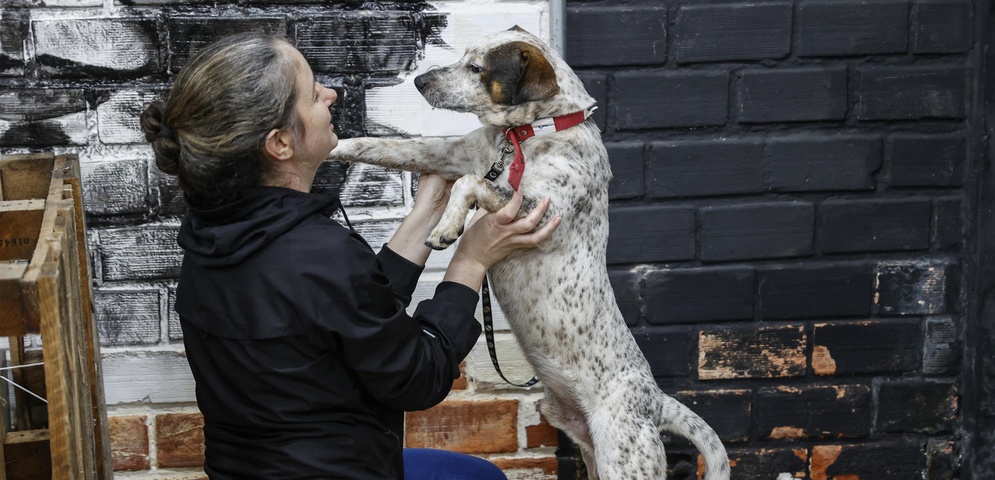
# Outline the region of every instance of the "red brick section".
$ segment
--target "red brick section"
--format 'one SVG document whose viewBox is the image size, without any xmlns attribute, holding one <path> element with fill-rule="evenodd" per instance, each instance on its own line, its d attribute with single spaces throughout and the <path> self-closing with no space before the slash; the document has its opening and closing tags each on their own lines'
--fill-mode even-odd
<svg viewBox="0 0 995 480">
<path fill-rule="evenodd" d="M 108 416 L 108 430 L 110 441 L 112 462 L 114 471 L 124 471 L 147 470 L 150 466 L 148 428 L 146 424 L 147 417 L 143 415 L 135 415 L 131 416 Z"/>
<path fill-rule="evenodd" d="M 465 369 L 467 363 L 463 362 L 459 365 L 460 371 L 460 376 L 454 380 L 452 387 L 453 390 L 466 390 L 468 386 L 468 382 Z"/>
<path fill-rule="evenodd" d="M 548 423 L 545 417 L 540 417 L 540 422 L 538 425 L 526 426 L 527 448 L 552 447 L 558 446 L 558 437 L 557 430 Z"/>
<path fill-rule="evenodd" d="M 749 378 L 775 378 L 804 376 L 806 372 L 806 337 L 803 326 L 787 326 L 782 327 L 752 328 L 716 331 L 702 331 L 699 336 L 699 352 L 698 371 L 699 379 L 705 380 Z"/>
<path fill-rule="evenodd" d="M 200 413 L 177 413 L 156 415 L 156 429 L 158 464 L 159 467 L 198 467 L 204 464 L 204 451 L 203 418 Z"/>
<path fill-rule="evenodd" d="M 490 461 L 504 471 L 515 470 L 531 470 L 542 473 L 542 475 L 547 476 L 556 475 L 558 470 L 557 457 L 549 456 L 551 457 L 525 458 L 505 458 L 491 459 Z"/>
<path fill-rule="evenodd" d="M 407 413 L 406 420 L 405 447 L 438 448 L 472 454 L 501 453 L 509 453 L 518 451 L 517 418 L 518 400 L 491 400 L 489 401 L 446 401 L 426 411 Z"/>
</svg>

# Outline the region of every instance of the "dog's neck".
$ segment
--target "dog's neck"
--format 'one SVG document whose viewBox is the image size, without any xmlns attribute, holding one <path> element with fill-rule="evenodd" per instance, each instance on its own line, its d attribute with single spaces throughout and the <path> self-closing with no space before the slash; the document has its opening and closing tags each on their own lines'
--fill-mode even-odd
<svg viewBox="0 0 995 480">
<path fill-rule="evenodd" d="M 512 163 L 509 167 L 508 181 L 514 190 L 518 190 L 525 167 L 525 157 L 520 143 L 536 136 L 545 136 L 574 127 L 586 121 L 597 107 L 592 107 L 565 115 L 538 119 L 530 123 L 509 128 L 503 133 L 513 149 L 515 155 Z M 501 173 L 496 163 L 485 178 L 492 180 Z"/>
</svg>

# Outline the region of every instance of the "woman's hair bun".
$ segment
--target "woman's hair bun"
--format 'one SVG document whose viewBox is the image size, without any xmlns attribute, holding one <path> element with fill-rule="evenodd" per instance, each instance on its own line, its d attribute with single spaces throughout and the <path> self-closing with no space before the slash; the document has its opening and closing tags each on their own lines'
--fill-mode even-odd
<svg viewBox="0 0 995 480">
<path fill-rule="evenodd" d="M 179 170 L 179 164 L 180 150 L 178 140 L 173 132 L 163 123 L 164 103 L 160 100 L 156 100 L 148 105 L 140 117 L 140 125 L 145 137 L 146 141 L 152 144 L 157 166 L 161 171 L 167 174 L 176 175 Z"/>
</svg>

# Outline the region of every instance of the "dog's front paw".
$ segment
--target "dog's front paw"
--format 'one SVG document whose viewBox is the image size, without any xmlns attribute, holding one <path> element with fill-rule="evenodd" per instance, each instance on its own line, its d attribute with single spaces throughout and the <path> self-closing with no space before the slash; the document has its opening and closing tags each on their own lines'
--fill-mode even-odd
<svg viewBox="0 0 995 480">
<path fill-rule="evenodd" d="M 463 232 L 465 227 L 461 224 L 458 229 L 446 228 L 438 226 L 431 232 L 424 245 L 436 250 L 444 250 L 454 243 Z"/>
</svg>

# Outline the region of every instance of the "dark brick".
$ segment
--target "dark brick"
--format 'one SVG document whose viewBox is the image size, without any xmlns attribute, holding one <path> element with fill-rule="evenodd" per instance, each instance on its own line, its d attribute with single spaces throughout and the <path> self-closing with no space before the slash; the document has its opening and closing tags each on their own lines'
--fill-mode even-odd
<svg viewBox="0 0 995 480">
<path fill-rule="evenodd" d="M 909 120 L 933 118 L 964 118 L 969 95 L 967 88 L 968 71 L 962 67 L 896 67 L 864 66 L 858 68 L 859 75 L 857 96 L 859 100 L 857 115 L 860 121 L 881 120 Z"/>
<path fill-rule="evenodd" d="M 812 448 L 810 468 L 811 479 L 839 479 L 906 480 L 920 478 L 925 467 L 925 458 L 920 444 L 901 442 L 891 442 L 883 444 L 834 445 L 817 445 Z"/>
<path fill-rule="evenodd" d="M 922 367 L 923 375 L 942 376 L 956 375 L 960 370 L 960 364 L 963 348 L 963 344 L 958 337 L 954 323 L 950 317 L 941 317 L 926 319 Z"/>
<path fill-rule="evenodd" d="M 613 178 L 609 183 L 609 199 L 611 200 L 641 197 L 644 193 L 645 162 L 644 157 L 644 144 L 639 142 L 628 142 L 624 143 L 609 143 L 605 145 L 609 156 Z"/>
<path fill-rule="evenodd" d="M 761 164 L 763 145 L 760 140 L 708 140 L 704 141 L 684 141 L 651 143 L 647 152 L 648 162 L 648 187 L 650 195 L 655 198 L 688 197 L 733 194 L 760 193 L 766 190 L 762 176 Z"/>
<path fill-rule="evenodd" d="M 878 137 L 868 136 L 799 136 L 769 140 L 766 151 L 768 174 L 771 191 L 828 191 L 873 190 L 875 186 L 874 174 L 881 166 L 881 142 Z"/>
<path fill-rule="evenodd" d="M 805 376 L 806 372 L 806 335 L 802 326 L 786 326 L 782 327 L 738 327 L 725 329 L 721 331 L 701 331 L 699 337 L 698 378 L 702 380 L 753 378 L 780 378 Z"/>
<path fill-rule="evenodd" d="M 37 20 L 32 22 L 35 51 L 36 66 L 40 76 L 58 78 L 134 78 L 158 73 L 162 70 L 156 24 L 154 20 L 135 18 L 75 18 L 69 19 Z"/>
<path fill-rule="evenodd" d="M 632 329 L 632 333 L 637 343 L 651 366 L 654 376 L 658 378 L 665 377 L 684 377 L 688 375 L 691 346 L 691 337 L 687 331 L 677 331 L 642 328 Z"/>
<path fill-rule="evenodd" d="M 701 260 L 710 261 L 801 256 L 811 254 L 814 231 L 814 206 L 807 202 L 785 202 L 711 207 L 702 208 L 700 216 Z"/>
<path fill-rule="evenodd" d="M 913 432 L 933 434 L 952 431 L 958 412 L 958 400 L 959 396 L 957 386 L 953 384 L 911 381 L 913 382 L 885 382 L 878 386 L 877 403 L 876 430 L 880 432 Z"/>
<path fill-rule="evenodd" d="M 298 48 L 316 72 L 331 73 L 387 73 L 394 74 L 411 69 L 423 50 L 421 31 L 424 26 L 416 19 L 421 18 L 417 13 L 392 10 L 358 10 L 318 16 L 296 22 L 293 27 Z"/>
<path fill-rule="evenodd" d="M 567 62 L 574 67 L 641 65 L 660 65 L 666 61 L 666 33 L 667 11 L 665 7 L 645 7 L 624 5 L 608 7 L 568 7 L 566 11 L 566 37 L 565 46 Z"/>
<path fill-rule="evenodd" d="M 921 357 L 921 342 L 922 334 L 919 320 L 873 321 L 820 324 L 814 326 L 812 364 L 814 374 L 821 375 L 875 374 L 913 372 L 919 368 Z"/>
<path fill-rule="evenodd" d="M 761 268 L 758 280 L 760 299 L 760 314 L 763 319 L 809 318 L 848 316 L 864 316 L 870 313 L 872 289 L 872 273 L 870 265 L 824 265 Z"/>
<path fill-rule="evenodd" d="M 972 11 L 972 2 L 965 0 L 913 0 L 911 7 L 911 48 L 914 54 L 928 54 L 958 53 L 967 51 L 971 47 L 973 18 Z"/>
<path fill-rule="evenodd" d="M 158 343 L 160 339 L 159 290 L 98 290 L 94 296 L 94 303 L 96 323 L 101 343 L 105 345 L 150 345 Z"/>
<path fill-rule="evenodd" d="M 885 142 L 885 156 L 890 166 L 889 185 L 899 187 L 942 187 L 961 186 L 964 178 L 964 164 L 967 160 L 967 149 L 965 136 L 959 134 L 951 135 L 937 135 L 897 134 L 888 137 Z"/>
<path fill-rule="evenodd" d="M 936 247 L 942 250 L 953 249 L 959 248 L 964 238 L 963 234 L 962 201 L 960 198 L 946 198 L 934 200 L 934 216 L 933 223 L 934 227 L 933 240 Z"/>
<path fill-rule="evenodd" d="M 878 314 L 886 315 L 935 315 L 947 313 L 957 301 L 959 267 L 943 261 L 924 259 L 917 260 L 881 262 L 877 267 L 875 300 Z"/>
<path fill-rule="evenodd" d="M 950 439 L 936 438 L 932 438 L 927 441 L 926 450 L 926 470 L 923 478 L 926 480 L 953 480 L 958 478 L 959 467 L 960 463 L 959 458 L 959 453 L 956 448 L 956 442 Z"/>
<path fill-rule="evenodd" d="M 87 108 L 83 90 L 54 88 L 38 89 L 19 89 L 5 88 L 0 90 L 0 111 L 9 126 L 0 125 L 0 146 L 39 146 L 46 147 L 64 145 L 82 145 L 87 143 L 89 134 L 85 117 Z"/>
<path fill-rule="evenodd" d="M 676 392 L 672 396 L 704 419 L 715 431 L 723 441 L 748 441 L 751 422 L 751 416 L 752 390 L 739 389 L 737 390 L 697 390 Z"/>
<path fill-rule="evenodd" d="M 753 307 L 754 297 L 754 272 L 753 268 L 737 267 L 710 268 L 670 269 L 649 272 L 646 276 L 646 316 L 648 321 L 653 324 L 687 323 L 744 319 L 752 319 L 754 315 Z"/>
<path fill-rule="evenodd" d="M 847 110 L 847 72 L 845 67 L 833 67 L 829 68 L 809 68 L 762 70 L 745 70 L 739 73 L 738 93 L 739 121 L 748 123 L 844 120 Z"/>
<path fill-rule="evenodd" d="M 892 200 L 828 200 L 819 205 L 819 251 L 825 253 L 876 251 L 922 250 L 929 247 L 930 236 L 931 204 L 928 199 L 906 199 Z"/>
<path fill-rule="evenodd" d="M 724 71 L 657 72 L 637 71 L 628 71 L 615 74 L 613 110 L 619 130 L 677 127 L 717 126 L 726 123 L 728 104 L 728 74 Z"/>
<path fill-rule="evenodd" d="M 801 479 L 807 478 L 808 464 L 808 450 L 800 446 L 796 448 L 771 448 L 749 449 L 729 449 L 728 454 L 730 460 L 732 478 L 741 479 L 777 479 L 779 475 L 785 472 L 791 474 L 793 478 Z"/>
<path fill-rule="evenodd" d="M 687 207 L 652 206 L 639 206 L 637 207 L 616 207 L 609 210 L 610 231 L 608 244 L 607 259 L 608 264 L 629 263 L 646 263 L 676 260 L 689 260 L 694 257 L 695 249 L 694 229 L 695 221 L 695 212 L 693 208 Z"/>
<path fill-rule="evenodd" d="M 218 39 L 232 34 L 250 32 L 259 32 L 272 35 L 286 36 L 288 32 L 288 25 L 285 17 L 255 16 L 248 18 L 229 17 L 177 16 L 168 19 L 167 27 L 170 39 L 169 46 L 170 55 L 169 62 L 169 70 L 175 74 L 188 61 L 191 56 Z"/>
<path fill-rule="evenodd" d="M 31 12 L 27 9 L 16 9 L 6 8 L 0 11 L 0 76 L 21 76 L 25 74 L 24 40 L 30 36 L 29 21 Z"/>
<path fill-rule="evenodd" d="M 674 55 L 678 63 L 773 59 L 785 57 L 789 52 L 791 41 L 792 6 L 790 2 L 774 2 L 758 4 L 746 3 L 719 5 L 687 5 L 679 7 L 674 32 Z"/>
<path fill-rule="evenodd" d="M 603 73 L 587 72 L 577 72 L 578 77 L 580 78 L 588 94 L 592 96 L 596 102 L 598 107 L 593 113 L 591 117 L 603 132 L 605 128 L 607 119 L 608 104 L 607 95 L 607 75 Z"/>
<path fill-rule="evenodd" d="M 628 270 L 613 269 L 609 271 L 609 277 L 614 293 L 617 304 L 628 326 L 633 326 L 637 324 L 640 318 L 642 302 L 640 292 L 640 276 L 632 271 Z"/>
<path fill-rule="evenodd" d="M 861 437 L 869 435 L 871 391 L 866 385 L 835 385 L 833 386 L 810 386 L 798 387 L 786 386 L 758 389 L 754 404 L 755 418 L 758 432 L 761 437 L 771 439 L 814 438 L 848 438 Z"/>
<path fill-rule="evenodd" d="M 796 54 L 803 56 L 845 56 L 896 53 L 902 53 L 907 50 L 908 36 L 908 0 L 867 1 L 863 0 L 816 0 L 802 2 L 798 5 L 796 23 Z"/>
</svg>

